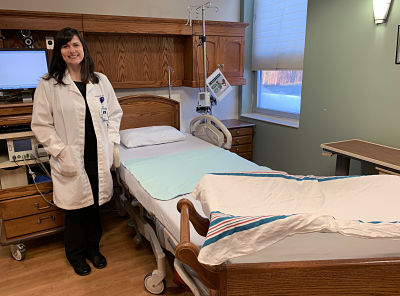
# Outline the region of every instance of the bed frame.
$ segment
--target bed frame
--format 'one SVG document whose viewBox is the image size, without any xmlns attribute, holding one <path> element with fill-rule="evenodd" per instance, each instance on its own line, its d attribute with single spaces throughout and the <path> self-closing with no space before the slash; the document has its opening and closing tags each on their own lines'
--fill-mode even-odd
<svg viewBox="0 0 400 296">
<path fill-rule="evenodd" d="M 180 243 L 172 251 L 178 259 L 188 265 L 197 273 L 203 284 L 208 287 L 211 295 L 304 295 L 400 295 L 400 258 L 380 258 L 341 260 L 329 260 L 239 264 L 224 264 L 216 266 L 209 266 L 199 263 L 197 259 L 199 250 L 190 240 L 189 220 L 200 235 L 205 236 L 209 226 L 209 221 L 198 214 L 189 200 L 183 199 L 178 203 L 178 209 L 181 214 L 181 232 Z M 168 125 L 180 128 L 180 111 L 178 102 L 163 97 L 151 95 L 136 95 L 120 98 L 119 101 L 124 113 L 121 124 L 121 129 L 131 128 L 155 125 Z M 157 255 L 157 246 L 151 245 L 157 258 L 157 271 L 161 274 L 165 268 L 162 256 Z M 128 212 L 133 210 L 127 205 Z M 131 212 L 130 216 L 138 214 Z M 147 232 L 143 228 L 141 232 Z"/>
<path fill-rule="evenodd" d="M 201 280 L 210 290 L 210 295 L 235 295 L 239 296 L 248 295 L 334 295 L 400 295 L 400 258 L 379 258 L 340 260 L 324 260 L 237 264 L 223 264 L 216 266 L 203 265 L 197 259 L 200 250 L 190 241 L 190 235 L 189 220 L 200 235 L 206 236 L 210 221 L 199 215 L 190 201 L 182 198 L 178 203 L 178 209 L 181 214 L 181 227 L 180 242 L 176 249 L 176 257 L 181 261 L 195 270 Z"/>
</svg>

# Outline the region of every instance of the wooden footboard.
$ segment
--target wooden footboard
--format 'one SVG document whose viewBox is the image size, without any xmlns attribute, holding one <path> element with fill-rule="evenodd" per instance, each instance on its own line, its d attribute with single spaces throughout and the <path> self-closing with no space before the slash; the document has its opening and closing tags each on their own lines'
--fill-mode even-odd
<svg viewBox="0 0 400 296">
<path fill-rule="evenodd" d="M 202 281 L 210 290 L 210 295 L 229 295 L 233 296 L 254 295 L 290 295 L 295 296 L 328 295 L 400 295 L 400 258 L 377 258 L 361 259 L 301 261 L 239 264 L 223 264 L 215 267 L 201 264 L 197 259 L 199 250 L 190 240 L 190 233 L 189 222 L 190 220 L 198 233 L 205 236 L 210 222 L 198 214 L 190 200 L 183 199 L 178 202 L 178 209 L 181 213 L 181 240 L 176 250 L 176 257 L 195 270 Z"/>
<path fill-rule="evenodd" d="M 199 215 L 190 201 L 186 199 L 181 199 L 178 203 L 177 207 L 179 212 L 181 213 L 180 236 L 180 242 L 176 248 L 175 255 L 180 261 L 190 266 L 197 274 L 202 282 L 210 289 L 215 290 L 219 290 L 219 279 L 220 275 L 219 268 L 215 268 L 204 265 L 197 261 L 197 257 L 199 253 L 199 248 L 190 242 L 190 230 L 189 221 L 191 222 L 198 233 L 203 236 L 206 236 L 209 225 L 209 221 Z"/>
</svg>

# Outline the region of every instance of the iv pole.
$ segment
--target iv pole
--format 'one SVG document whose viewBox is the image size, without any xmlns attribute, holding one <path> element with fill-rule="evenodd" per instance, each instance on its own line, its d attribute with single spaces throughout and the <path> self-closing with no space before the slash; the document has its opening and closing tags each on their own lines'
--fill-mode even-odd
<svg viewBox="0 0 400 296">
<path fill-rule="evenodd" d="M 210 97 L 208 92 L 207 91 L 207 82 L 206 84 L 207 76 L 207 63 L 206 42 L 205 21 L 206 21 L 205 16 L 205 10 L 209 8 L 215 8 L 217 13 L 219 8 L 215 6 L 211 6 L 211 2 L 207 2 L 202 5 L 196 7 L 195 6 L 193 10 L 190 5 L 188 8 L 189 14 L 187 25 L 189 23 L 190 26 L 192 26 L 192 12 L 195 11 L 198 15 L 198 13 L 201 8 L 202 14 L 202 36 L 200 36 L 200 39 L 202 43 L 203 53 L 203 60 L 204 82 L 204 90 L 203 96 L 209 98 L 205 100 L 209 102 L 205 104 L 210 106 L 205 106 L 205 113 L 211 113 Z"/>
<path fill-rule="evenodd" d="M 206 5 L 209 5 L 206 7 L 210 7 L 211 3 L 209 2 L 207 2 L 207 3 L 201 6 L 202 12 L 202 31 L 203 35 L 201 37 L 202 44 L 203 50 L 203 61 L 204 79 L 204 92 L 207 92 L 207 87 L 206 83 L 207 75 L 207 69 L 206 56 L 207 58 L 206 49 L 206 42 L 205 23 L 205 13 Z"/>
</svg>

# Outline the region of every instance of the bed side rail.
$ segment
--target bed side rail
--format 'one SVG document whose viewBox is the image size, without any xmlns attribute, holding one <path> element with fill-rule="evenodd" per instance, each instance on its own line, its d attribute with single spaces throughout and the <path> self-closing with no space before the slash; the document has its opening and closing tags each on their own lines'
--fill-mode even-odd
<svg viewBox="0 0 400 296">
<path fill-rule="evenodd" d="M 176 249 L 175 256 L 182 262 L 190 266 L 197 274 L 200 279 L 209 289 L 218 290 L 219 288 L 219 282 L 220 272 L 219 267 L 212 267 L 201 264 L 197 259 L 200 250 L 194 244 L 190 242 L 190 228 L 189 221 L 192 221 L 195 228 L 201 235 L 205 236 L 208 228 L 204 229 L 205 225 L 209 224 L 208 220 L 199 215 L 190 201 L 186 199 L 181 199 L 178 203 L 177 207 L 179 212 L 181 213 L 180 236 L 180 242 Z M 203 221 L 198 230 L 193 222 L 199 219 L 198 221 L 207 220 L 207 224 Z"/>
<path fill-rule="evenodd" d="M 209 220 L 201 216 L 195 209 L 193 205 L 189 200 L 185 199 L 181 199 L 178 203 L 177 206 L 178 210 L 181 214 L 182 216 L 182 208 L 185 204 L 189 212 L 189 218 L 197 233 L 205 237 L 207 234 L 208 229 L 210 224 Z"/>
</svg>

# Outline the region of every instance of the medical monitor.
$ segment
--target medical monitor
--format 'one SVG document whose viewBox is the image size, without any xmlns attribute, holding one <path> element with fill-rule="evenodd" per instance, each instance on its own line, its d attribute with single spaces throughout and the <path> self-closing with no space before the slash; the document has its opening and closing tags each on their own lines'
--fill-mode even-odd
<svg viewBox="0 0 400 296">
<path fill-rule="evenodd" d="M 6 49 L 0 49 L 0 91 L 30 89 L 35 89 L 42 76 L 48 72 L 47 55 L 46 49 L 26 49 L 8 48 Z"/>
</svg>

